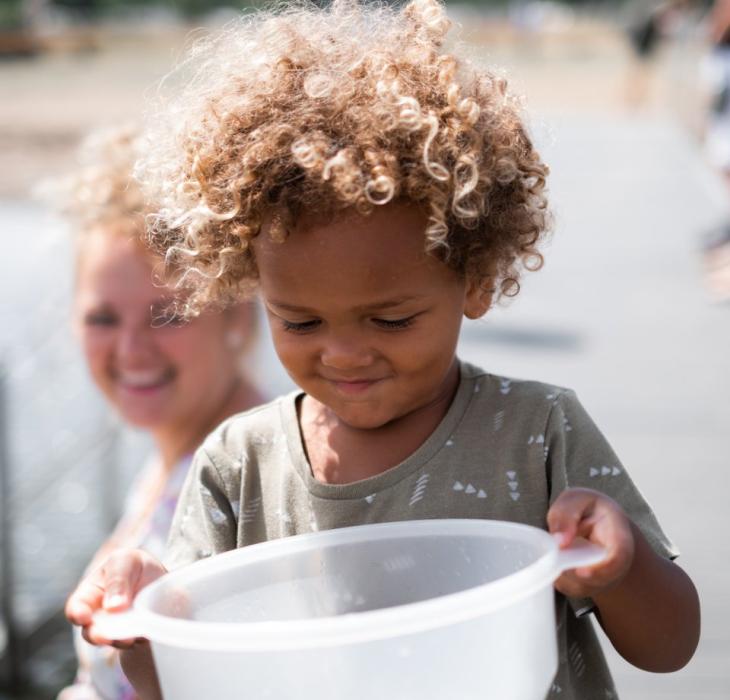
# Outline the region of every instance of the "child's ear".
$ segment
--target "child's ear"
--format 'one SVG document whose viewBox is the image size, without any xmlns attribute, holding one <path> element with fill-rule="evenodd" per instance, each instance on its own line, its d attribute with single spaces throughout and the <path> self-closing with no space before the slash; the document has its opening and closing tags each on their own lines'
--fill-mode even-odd
<svg viewBox="0 0 730 700">
<path fill-rule="evenodd" d="M 487 313 L 491 306 L 495 291 L 492 279 L 485 280 L 469 279 L 467 282 L 467 286 L 464 305 L 464 314 L 467 318 L 472 320 L 477 319 L 483 316 Z"/>
</svg>

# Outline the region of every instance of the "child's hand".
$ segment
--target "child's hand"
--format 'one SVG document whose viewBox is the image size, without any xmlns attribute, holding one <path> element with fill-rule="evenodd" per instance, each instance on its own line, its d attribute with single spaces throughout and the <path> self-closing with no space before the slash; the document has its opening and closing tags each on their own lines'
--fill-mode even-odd
<svg viewBox="0 0 730 700">
<path fill-rule="evenodd" d="M 607 557 L 594 566 L 565 571 L 555 582 L 556 589 L 568 597 L 592 597 L 618 583 L 628 572 L 633 560 L 635 544 L 630 522 L 621 507 L 606 495 L 589 489 L 576 488 L 563 491 L 546 514 L 549 532 L 562 535 L 561 549 L 567 547 L 577 535 L 607 549 Z"/>
<path fill-rule="evenodd" d="M 119 549 L 112 554 L 96 569 L 82 580 L 66 602 L 65 613 L 70 622 L 83 628 L 82 635 L 89 643 L 97 645 L 109 645 L 119 648 L 130 648 L 137 640 L 110 641 L 96 633 L 92 620 L 94 614 L 100 610 L 115 612 L 127 609 L 138 592 L 147 585 L 167 572 L 157 560 L 142 550 L 133 550 Z"/>
</svg>

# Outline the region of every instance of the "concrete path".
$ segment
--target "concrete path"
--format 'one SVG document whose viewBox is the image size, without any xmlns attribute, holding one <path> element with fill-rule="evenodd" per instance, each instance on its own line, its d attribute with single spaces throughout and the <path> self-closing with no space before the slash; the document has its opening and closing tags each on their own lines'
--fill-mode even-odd
<svg viewBox="0 0 730 700">
<path fill-rule="evenodd" d="M 655 119 L 601 118 L 584 114 L 574 117 L 550 115 L 538 120 L 537 139 L 553 171 L 550 188 L 557 221 L 545 269 L 526 278 L 518 299 L 465 329 L 461 355 L 496 372 L 519 377 L 535 378 L 574 388 L 654 508 L 664 528 L 682 550 L 680 562 L 697 584 L 703 602 L 703 634 L 698 654 L 685 670 L 668 676 L 643 673 L 626 664 L 611 650 L 609 657 L 623 700 L 726 700 L 730 695 L 730 526 L 727 499 L 730 482 L 730 360 L 730 305 L 712 305 L 702 288 L 698 238 L 703 231 L 720 221 L 728 208 L 721 185 L 705 167 L 695 144 L 673 123 Z"/>
</svg>

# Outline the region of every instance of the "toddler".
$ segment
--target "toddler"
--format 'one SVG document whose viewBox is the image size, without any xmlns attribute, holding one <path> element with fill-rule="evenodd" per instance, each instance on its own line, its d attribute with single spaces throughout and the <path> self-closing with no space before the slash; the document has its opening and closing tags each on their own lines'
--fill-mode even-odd
<svg viewBox="0 0 730 700">
<path fill-rule="evenodd" d="M 606 548 L 609 556 L 597 566 L 563 573 L 556 583 L 560 665 L 549 697 L 579 700 L 618 697 L 590 621 L 592 611 L 619 652 L 631 663 L 654 672 L 679 669 L 692 657 L 699 636 L 699 604 L 691 579 L 672 561 L 677 554 L 612 450 L 571 391 L 539 383 L 501 378 L 459 360 L 455 354 L 462 317 L 478 319 L 502 296 L 516 295 L 521 271 L 542 265 L 538 245 L 548 225 L 545 192 L 547 169 L 529 139 L 518 108 L 498 76 L 473 67 L 445 44 L 449 22 L 437 0 L 414 0 L 400 10 L 338 1 L 328 9 L 296 6 L 276 14 L 257 13 L 195 51 L 193 77 L 157 117 L 138 175 L 161 208 L 151 239 L 181 273 L 188 313 L 242 296 L 256 286 L 267 312 L 277 354 L 300 391 L 225 421 L 199 448 L 178 506 L 169 539 L 166 568 L 175 568 L 234 548 L 291 535 L 365 523 L 430 518 L 484 518 L 522 522 L 561 534 L 564 547 L 580 535 Z M 67 604 L 67 614 L 93 643 L 107 643 L 94 631 L 93 611 L 125 609 L 139 589 L 165 572 L 163 565 L 140 551 L 117 553 L 81 583 Z M 160 696 L 146 641 L 122 641 L 124 666 L 142 698 Z"/>
</svg>

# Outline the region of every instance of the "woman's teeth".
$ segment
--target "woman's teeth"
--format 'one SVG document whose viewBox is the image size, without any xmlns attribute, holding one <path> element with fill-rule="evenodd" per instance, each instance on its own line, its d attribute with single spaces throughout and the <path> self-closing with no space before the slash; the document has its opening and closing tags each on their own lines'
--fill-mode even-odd
<svg viewBox="0 0 730 700">
<path fill-rule="evenodd" d="M 137 389 L 148 388 L 154 387 L 164 383 L 170 378 L 171 373 L 167 371 L 162 371 L 157 370 L 153 371 L 128 371 L 120 372 L 117 379 L 123 384 L 129 387 Z"/>
</svg>

